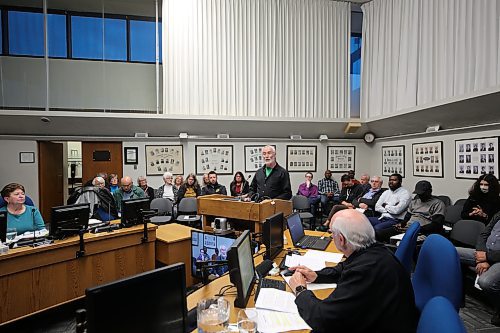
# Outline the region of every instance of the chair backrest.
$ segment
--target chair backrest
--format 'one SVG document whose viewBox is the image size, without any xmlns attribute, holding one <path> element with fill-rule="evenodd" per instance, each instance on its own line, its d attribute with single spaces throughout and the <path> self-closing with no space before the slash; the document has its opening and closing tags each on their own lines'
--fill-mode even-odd
<svg viewBox="0 0 500 333">
<path fill-rule="evenodd" d="M 158 215 L 171 215 L 172 213 L 173 206 L 172 201 L 166 198 L 156 198 L 152 200 L 150 205 L 150 209 L 157 209 L 158 211 Z"/>
<path fill-rule="evenodd" d="M 189 197 L 187 198 L 182 198 L 178 206 L 178 214 L 185 213 L 196 213 L 197 211 L 197 199 L 193 197 Z"/>
<path fill-rule="evenodd" d="M 461 214 L 463 207 L 464 206 L 457 205 L 451 205 L 446 207 L 445 219 L 445 223 L 451 225 L 453 225 L 460 220 L 461 220 Z"/>
<path fill-rule="evenodd" d="M 433 333 L 437 332 L 442 333 L 466 333 L 466 330 L 462 321 L 459 315 L 449 300 L 444 297 L 438 296 L 428 301 L 423 310 L 420 317 L 417 329 L 417 333 Z"/>
<path fill-rule="evenodd" d="M 308 198 L 302 195 L 295 195 L 294 197 L 293 195 L 292 201 L 293 209 L 299 211 L 301 211 L 310 210 L 310 206 Z"/>
<path fill-rule="evenodd" d="M 458 254 L 455 248 L 451 242 L 442 236 L 437 234 L 432 234 L 427 237 L 420 251 L 412 281 L 415 297 L 415 302 L 418 309 L 422 311 L 427 302 L 432 298 L 436 296 L 442 296 L 447 298 L 452 304 L 457 312 L 459 308 L 462 300 L 462 281 L 460 263 Z"/>
<path fill-rule="evenodd" d="M 97 189 L 93 186 L 83 187 L 82 192 L 78 198 L 75 203 L 77 204 L 88 203 L 90 204 L 90 208 L 89 217 L 91 218 L 94 214 L 94 210 L 99 206 L 101 201 L 97 193 Z"/>
<path fill-rule="evenodd" d="M 417 222 L 413 222 L 410 226 L 405 233 L 395 253 L 395 255 L 400 261 L 406 269 L 408 273 L 411 273 L 412 269 L 413 256 L 416 246 L 417 239 L 418 233 L 420 229 L 420 224 Z"/>
<path fill-rule="evenodd" d="M 25 205 L 31 206 L 35 206 L 32 200 L 29 196 L 25 195 Z M 7 204 L 3 198 L 3 197 L 0 196 L 0 208 L 4 207 Z"/>
<path fill-rule="evenodd" d="M 447 207 L 451 205 L 451 200 L 449 196 L 443 195 L 437 195 L 439 196 L 435 196 L 439 199 L 444 202 L 445 206 Z"/>
<path fill-rule="evenodd" d="M 482 222 L 477 221 L 473 220 L 458 220 L 454 225 L 451 231 L 450 235 L 450 239 L 455 242 L 459 245 L 463 246 L 467 246 L 475 248 L 479 234 L 484 230 L 485 226 Z"/>
<path fill-rule="evenodd" d="M 467 199 L 465 199 L 461 198 L 463 199 L 458 199 L 454 204 L 454 205 L 459 206 L 464 206 L 465 203 Z"/>
</svg>

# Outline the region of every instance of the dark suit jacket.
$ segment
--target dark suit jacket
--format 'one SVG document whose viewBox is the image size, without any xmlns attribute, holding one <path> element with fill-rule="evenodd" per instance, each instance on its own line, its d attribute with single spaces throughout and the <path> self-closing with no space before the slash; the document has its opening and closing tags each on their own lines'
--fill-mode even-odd
<svg viewBox="0 0 500 333">
<path fill-rule="evenodd" d="M 361 195 L 363 191 L 363 185 L 359 184 L 355 184 L 350 188 L 349 194 L 347 194 L 348 192 L 348 188 L 344 187 L 345 188 L 342 188 L 339 200 L 340 202 L 345 201 L 349 202 L 347 203 L 352 203 L 353 200 Z"/>
<path fill-rule="evenodd" d="M 369 209 L 365 211 L 365 215 L 372 216 L 380 216 L 380 214 L 379 213 L 375 211 L 375 205 L 378 200 L 382 194 L 386 189 L 387 188 L 381 188 L 378 192 L 373 195 L 372 199 L 366 199 L 362 197 L 370 190 L 370 188 L 367 190 L 363 191 L 363 193 L 351 202 L 357 208 L 359 208 L 359 203 L 364 203 L 368 205 Z"/>
</svg>

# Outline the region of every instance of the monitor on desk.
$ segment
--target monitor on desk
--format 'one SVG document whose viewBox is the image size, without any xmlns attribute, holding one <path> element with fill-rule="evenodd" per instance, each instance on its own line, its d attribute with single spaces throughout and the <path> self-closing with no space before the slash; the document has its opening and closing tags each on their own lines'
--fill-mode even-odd
<svg viewBox="0 0 500 333">
<path fill-rule="evenodd" d="M 234 302 L 234 306 L 240 308 L 245 308 L 256 279 L 252 248 L 251 244 L 250 231 L 246 230 L 236 240 L 231 247 L 228 253 L 230 276 L 230 280 L 235 286 L 237 290 L 237 296 Z"/>
<path fill-rule="evenodd" d="M 78 235 L 80 231 L 87 230 L 90 212 L 90 206 L 89 202 L 84 204 L 78 204 L 63 206 L 52 207 L 51 211 L 52 213 L 52 218 L 50 226 L 50 236 L 58 239 L 74 235 Z"/>
<path fill-rule="evenodd" d="M 139 198 L 133 199 L 122 200 L 122 206 L 121 204 L 122 209 L 121 214 L 121 224 L 126 227 L 133 226 L 142 223 L 141 211 L 145 211 L 150 209 L 150 202 L 149 198 Z"/>
<path fill-rule="evenodd" d="M 130 277 L 86 290 L 87 333 L 104 332 L 156 332 L 185 333 L 187 328 L 186 322 L 187 312 L 185 276 L 185 267 L 183 263 L 176 264 L 146 272 Z"/>
<path fill-rule="evenodd" d="M 2 211 L 1 213 L 0 211 L 0 241 L 2 242 L 6 242 L 7 226 L 7 213 L 6 211 Z"/>
<path fill-rule="evenodd" d="M 273 259 L 282 251 L 284 244 L 283 233 L 284 235 L 284 216 L 282 212 L 281 212 L 267 218 L 263 224 L 263 228 L 262 241 L 266 248 L 264 259 Z"/>
<path fill-rule="evenodd" d="M 227 260 L 227 252 L 235 241 L 234 237 L 226 236 L 221 236 L 203 232 L 198 230 L 191 230 L 191 266 L 192 276 L 198 278 L 202 279 L 202 270 L 199 263 L 210 260 L 211 261 L 218 261 Z M 228 271 L 228 265 L 223 265 L 225 266 L 216 267 L 212 269 L 208 269 L 207 273 L 219 276 Z"/>
</svg>

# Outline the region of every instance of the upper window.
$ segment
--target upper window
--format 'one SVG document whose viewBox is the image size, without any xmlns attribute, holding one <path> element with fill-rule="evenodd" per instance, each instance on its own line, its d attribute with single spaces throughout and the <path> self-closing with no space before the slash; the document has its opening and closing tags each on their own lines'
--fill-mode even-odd
<svg viewBox="0 0 500 333">
<path fill-rule="evenodd" d="M 48 32 L 48 55 L 51 57 L 56 57 L 67 58 L 67 44 L 66 21 L 66 16 L 61 14 L 48 14 L 47 26 Z"/>
<path fill-rule="evenodd" d="M 155 21 L 146 21 L 130 20 L 130 61 L 149 62 L 156 62 L 156 50 L 155 46 L 156 44 Z M 161 63 L 161 23 L 158 24 L 159 42 L 159 58 Z"/>
<path fill-rule="evenodd" d="M 9 53 L 13 55 L 19 55 L 44 56 L 44 40 L 43 17 L 42 13 L 15 11 L 8 11 L 8 25 L 9 47 Z"/>
</svg>

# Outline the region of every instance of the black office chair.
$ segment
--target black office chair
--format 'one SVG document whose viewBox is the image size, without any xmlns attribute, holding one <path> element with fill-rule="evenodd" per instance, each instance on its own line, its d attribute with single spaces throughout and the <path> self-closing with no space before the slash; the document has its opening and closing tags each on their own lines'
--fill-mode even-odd
<svg viewBox="0 0 500 333">
<path fill-rule="evenodd" d="M 314 230 L 315 224 L 315 218 L 313 214 L 311 213 L 311 209 L 308 198 L 302 195 L 295 195 L 292 199 L 293 210 L 297 212 L 298 212 L 302 222 L 306 219 L 309 223 L 310 230 Z"/>
<path fill-rule="evenodd" d="M 158 225 L 167 224 L 172 220 L 172 214 L 173 206 L 172 201 L 166 198 L 156 198 L 151 201 L 150 209 L 154 209 L 158 210 L 158 215 L 151 217 L 150 222 Z"/>
<path fill-rule="evenodd" d="M 179 202 L 177 210 L 178 214 L 176 220 L 178 222 L 181 224 L 188 225 L 195 228 L 202 229 L 201 222 L 201 216 L 197 214 L 197 199 L 193 197 L 184 198 Z"/>
</svg>

